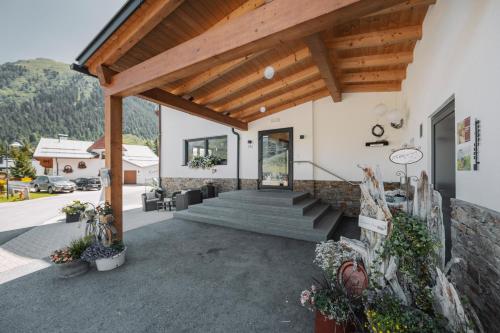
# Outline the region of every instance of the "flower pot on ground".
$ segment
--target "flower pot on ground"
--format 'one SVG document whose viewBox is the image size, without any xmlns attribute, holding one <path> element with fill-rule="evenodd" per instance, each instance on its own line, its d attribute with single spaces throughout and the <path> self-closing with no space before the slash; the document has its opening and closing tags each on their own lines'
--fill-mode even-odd
<svg viewBox="0 0 500 333">
<path fill-rule="evenodd" d="M 351 327 L 352 326 L 339 324 L 333 319 L 330 319 L 322 314 L 318 311 L 316 311 L 315 320 L 315 328 L 314 333 L 347 333 L 354 332 Z"/>
<path fill-rule="evenodd" d="M 87 207 L 86 203 L 84 203 L 78 200 L 76 200 L 71 203 L 65 206 L 61 209 L 62 212 L 66 214 L 66 223 L 77 222 L 80 220 L 81 215 L 85 210 Z"/>
<path fill-rule="evenodd" d="M 126 248 L 122 242 L 115 242 L 109 247 L 104 246 L 103 243 L 95 242 L 85 250 L 85 251 L 82 255 L 82 259 L 88 262 L 95 262 L 98 271 L 106 271 L 114 269 L 124 264 L 126 255 Z"/>
<path fill-rule="evenodd" d="M 86 273 L 89 269 L 89 263 L 85 261 L 81 260 L 81 256 L 87 247 L 91 245 L 92 239 L 91 237 L 85 237 L 71 242 L 69 246 L 67 247 L 53 252 L 50 257 L 56 268 L 58 272 L 58 275 L 62 278 L 68 278 L 77 276 Z"/>
</svg>

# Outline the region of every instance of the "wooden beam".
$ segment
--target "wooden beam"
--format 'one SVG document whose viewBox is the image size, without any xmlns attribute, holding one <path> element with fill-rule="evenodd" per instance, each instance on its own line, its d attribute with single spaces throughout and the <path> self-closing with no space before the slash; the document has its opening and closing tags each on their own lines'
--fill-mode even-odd
<svg viewBox="0 0 500 333">
<path fill-rule="evenodd" d="M 264 113 L 256 113 L 252 115 L 246 117 L 242 119 L 244 121 L 248 123 L 271 115 L 288 109 L 293 107 L 307 102 L 316 100 L 330 95 L 329 89 L 324 88 L 317 91 L 307 95 L 287 102 L 281 105 L 272 108 Z"/>
<path fill-rule="evenodd" d="M 432 5 L 436 3 L 436 0 L 408 0 L 404 2 L 391 7 L 374 12 L 364 16 L 365 17 L 377 16 L 380 15 L 389 14 L 414 8 L 422 6 L 427 6 Z"/>
<path fill-rule="evenodd" d="M 336 76 L 333 66 L 332 62 L 330 59 L 328 50 L 322 38 L 319 33 L 317 33 L 305 38 L 306 45 L 307 44 L 314 62 L 318 68 L 322 78 L 329 91 L 334 102 L 341 102 L 341 94 L 340 85 Z"/>
<path fill-rule="evenodd" d="M 277 91 L 288 88 L 295 85 L 308 80 L 319 75 L 318 69 L 314 66 L 312 66 L 279 80 L 277 80 L 262 88 L 251 92 L 243 96 L 240 96 L 214 109 L 216 112 L 228 112 L 230 113 L 238 110 L 244 107 L 248 104 L 254 102 L 274 93 Z"/>
<path fill-rule="evenodd" d="M 357 17 L 390 7 L 404 0 L 326 0 L 304 1 L 275 0 L 233 19 L 224 24 L 209 30 L 200 35 L 157 55 L 118 74 L 113 78 L 113 82 L 107 90 L 107 94 L 124 96 L 133 95 L 189 76 L 201 72 L 217 65 L 252 53 L 271 48 L 278 44 L 304 37 L 329 28 L 333 24 L 340 24 Z"/>
<path fill-rule="evenodd" d="M 264 80 L 263 67 L 257 71 L 238 80 L 230 83 L 208 94 L 195 99 L 195 102 L 203 104 L 213 104 L 224 98 L 227 98 L 260 81 Z M 273 67 L 277 73 L 291 67 L 296 64 L 310 58 L 310 52 L 308 48 L 303 48 L 291 54 L 268 65 Z"/>
<path fill-rule="evenodd" d="M 383 71 L 375 71 L 355 73 L 346 73 L 342 75 L 341 80 L 342 83 L 359 83 L 366 82 L 389 81 L 398 81 L 406 79 L 406 70 L 385 70 Z"/>
<path fill-rule="evenodd" d="M 411 26 L 365 33 L 340 37 L 335 38 L 326 42 L 327 48 L 333 48 L 337 50 L 344 50 L 371 47 L 385 46 L 410 41 L 416 41 L 422 39 L 422 28 L 420 24 L 415 26 Z"/>
<path fill-rule="evenodd" d="M 147 1 L 134 13 L 132 17 L 123 24 L 112 36 L 89 60 L 87 65 L 91 72 L 95 72 L 98 65 L 103 64 L 108 65 L 112 65 L 126 53 L 163 20 L 184 2 L 184 0 L 158 0 L 154 1 Z"/>
<path fill-rule="evenodd" d="M 277 96 L 267 100 L 249 106 L 243 110 L 233 113 L 229 116 L 236 118 L 241 119 L 253 114 L 260 112 L 260 107 L 264 106 L 269 109 L 287 102 L 312 93 L 316 91 L 325 87 L 324 81 L 320 79 L 304 85 L 295 89 L 290 90 Z"/>
<path fill-rule="evenodd" d="M 150 101 L 164 105 L 189 114 L 222 124 L 242 130 L 247 130 L 248 128 L 247 124 L 240 121 L 218 113 L 212 110 L 165 91 L 157 88 L 139 94 L 139 96 Z"/>
<path fill-rule="evenodd" d="M 229 72 L 243 65 L 266 51 L 262 51 L 251 54 L 211 68 L 207 71 L 197 74 L 169 91 L 172 93 L 178 95 L 188 94 L 196 90 Z M 225 24 L 230 20 L 240 16 L 265 4 L 266 0 L 248 0 L 210 28 L 210 29 Z"/>
<path fill-rule="evenodd" d="M 401 82 L 394 82 L 392 83 L 385 83 L 361 84 L 343 85 L 343 91 L 347 93 L 351 93 L 372 92 L 384 92 L 401 91 Z"/>
<path fill-rule="evenodd" d="M 366 56 L 343 58 L 338 59 L 338 63 L 337 64 L 339 69 L 354 69 L 372 67 L 378 67 L 407 64 L 411 63 L 413 60 L 413 52 L 397 52 L 399 53 L 378 54 L 374 55 Z"/>
<path fill-rule="evenodd" d="M 177 95 L 181 95 L 188 94 L 217 79 L 221 77 L 227 73 L 243 65 L 249 61 L 256 58 L 262 54 L 267 51 L 262 51 L 264 52 L 259 52 L 240 58 L 231 61 L 214 67 L 204 72 L 197 74 L 191 78 L 183 82 L 171 90 L 170 92 Z"/>
<path fill-rule="evenodd" d="M 225 24 L 231 20 L 243 15 L 248 12 L 256 9 L 265 4 L 269 0 L 248 0 L 240 6 L 227 15 L 221 20 L 214 25 L 211 29 L 218 26 Z"/>
<path fill-rule="evenodd" d="M 118 239 L 122 239 L 123 233 L 123 213 L 122 190 L 123 177 L 122 162 L 122 126 L 123 120 L 122 99 L 121 97 L 105 95 L 104 107 L 105 119 L 104 130 L 105 150 L 106 154 L 105 163 L 106 168 L 110 170 L 110 174 L 111 182 L 110 186 L 105 188 L 105 200 L 111 204 L 113 212 L 114 219 L 113 223 L 117 231 L 117 235 Z"/>
<path fill-rule="evenodd" d="M 112 81 L 112 77 L 117 73 L 108 67 L 104 65 L 98 65 L 96 68 L 96 73 L 98 77 L 99 82 L 101 86 L 105 86 L 111 83 Z"/>
</svg>

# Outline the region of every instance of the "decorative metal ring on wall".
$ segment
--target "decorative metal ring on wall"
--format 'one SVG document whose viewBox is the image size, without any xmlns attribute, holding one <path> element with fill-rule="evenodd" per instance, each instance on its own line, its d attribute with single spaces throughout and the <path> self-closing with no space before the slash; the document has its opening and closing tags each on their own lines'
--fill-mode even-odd
<svg viewBox="0 0 500 333">
<path fill-rule="evenodd" d="M 376 125 L 372 127 L 372 134 L 377 137 L 382 137 L 384 135 L 385 131 L 384 129 L 380 124 L 376 124 Z"/>
<path fill-rule="evenodd" d="M 63 172 L 66 173 L 72 173 L 73 171 L 72 167 L 70 165 L 66 165 L 65 167 L 64 165 Z"/>
</svg>

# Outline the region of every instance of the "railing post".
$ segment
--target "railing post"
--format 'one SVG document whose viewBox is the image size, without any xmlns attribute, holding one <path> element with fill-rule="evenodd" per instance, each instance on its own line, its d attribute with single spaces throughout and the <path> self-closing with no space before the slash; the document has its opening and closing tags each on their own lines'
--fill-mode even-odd
<svg viewBox="0 0 500 333">
<path fill-rule="evenodd" d="M 123 115 L 122 108 L 122 97 L 116 96 L 111 96 L 105 95 L 105 124 L 104 128 L 105 144 L 105 162 L 106 168 L 110 170 L 111 185 L 105 189 L 105 198 L 112 206 L 114 218 L 114 225 L 117 230 L 117 238 L 121 240 L 123 235 L 123 229 L 122 222 L 123 218 L 122 187 L 122 122 Z"/>
</svg>

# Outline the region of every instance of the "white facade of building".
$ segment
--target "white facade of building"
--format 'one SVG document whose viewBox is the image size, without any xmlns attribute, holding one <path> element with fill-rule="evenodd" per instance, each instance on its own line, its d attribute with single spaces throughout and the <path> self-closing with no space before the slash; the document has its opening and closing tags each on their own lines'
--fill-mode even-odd
<svg viewBox="0 0 500 333">
<path fill-rule="evenodd" d="M 61 175 L 70 179 L 98 177 L 100 170 L 105 167 L 105 160 L 104 149 L 100 147 L 100 140 L 96 143 L 88 141 L 70 140 L 63 138 L 58 139 L 42 138 L 37 146 L 34 154 L 34 158 L 40 160 L 51 160 L 52 168 L 42 168 L 38 162 L 37 170 L 49 175 Z M 123 168 L 124 174 L 135 173 L 134 181 L 130 183 L 143 184 L 147 184 L 151 183 L 153 179 L 158 177 L 158 158 L 150 148 L 146 146 L 136 145 L 127 145 L 123 144 Z"/>
<path fill-rule="evenodd" d="M 417 43 L 413 63 L 408 67 L 407 76 L 401 92 L 343 94 L 342 102 L 336 104 L 328 97 L 301 105 L 249 123 L 248 131 L 238 131 L 241 135 L 240 178 L 245 179 L 256 179 L 258 175 L 258 131 L 279 128 L 293 127 L 294 160 L 304 160 L 311 161 L 349 180 L 360 180 L 362 175 L 357 164 L 379 165 L 385 181 L 399 181 L 395 171 L 402 169 L 389 161 L 389 152 L 405 143 L 421 146 L 425 159 L 409 167 L 410 174 L 417 175 L 423 170 L 432 173 L 431 141 L 431 118 L 450 97 L 455 96 L 455 116 L 457 122 L 467 117 L 480 119 L 482 124 L 482 135 L 480 147 L 481 166 L 478 171 L 456 171 L 456 197 L 500 212 L 500 149 L 500 114 L 498 110 L 500 103 L 500 37 L 500 1 L 439 1 L 429 9 L 423 25 L 423 39 Z M 236 137 L 229 127 L 221 125 L 168 108 L 162 107 L 162 177 L 183 178 L 236 178 Z M 217 167 L 215 174 L 210 170 L 191 169 L 184 165 L 184 140 L 222 135 L 228 135 L 228 163 Z M 403 129 L 394 129 L 384 117 L 378 116 L 372 111 L 379 102 L 406 112 Z M 293 178 L 297 180 L 335 180 L 330 175 L 309 165 L 295 165 Z M 386 132 L 380 139 L 371 135 L 371 127 L 377 124 L 382 124 Z M 389 141 L 389 147 L 366 147 L 365 142 L 385 139 Z M 424 132 L 420 138 L 420 123 Z"/>
</svg>

